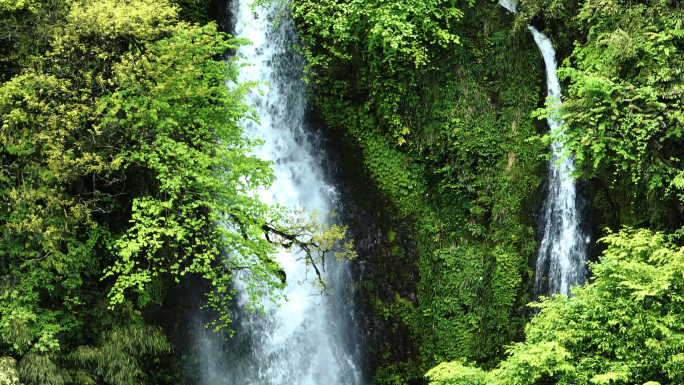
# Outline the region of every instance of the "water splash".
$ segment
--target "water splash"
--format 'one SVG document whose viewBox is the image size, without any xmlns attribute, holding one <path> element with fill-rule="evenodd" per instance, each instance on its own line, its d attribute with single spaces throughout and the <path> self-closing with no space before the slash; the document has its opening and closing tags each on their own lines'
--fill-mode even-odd
<svg viewBox="0 0 684 385">
<path fill-rule="evenodd" d="M 570 287 L 583 284 L 586 279 L 586 267 L 584 263 L 587 257 L 589 237 L 584 235 L 580 227 L 581 218 L 577 205 L 577 193 L 575 181 L 571 174 L 574 170 L 573 158 L 570 156 L 560 159 L 560 154 L 563 144 L 560 140 L 551 144 L 551 154 L 547 166 L 547 182 L 548 190 L 543 206 L 539 226 L 542 236 L 538 251 L 536 266 L 535 279 L 538 292 L 570 294 Z M 547 95 L 551 100 L 561 101 L 561 87 L 556 73 L 557 67 L 554 49 L 550 40 L 542 33 L 532 26 L 528 25 L 536 43 L 540 50 L 544 59 L 547 81 Z M 500 0 L 499 4 L 512 12 L 516 12 L 516 2 L 512 0 Z M 561 125 L 561 121 L 551 118 L 547 122 L 551 131 L 556 131 Z"/>
</svg>

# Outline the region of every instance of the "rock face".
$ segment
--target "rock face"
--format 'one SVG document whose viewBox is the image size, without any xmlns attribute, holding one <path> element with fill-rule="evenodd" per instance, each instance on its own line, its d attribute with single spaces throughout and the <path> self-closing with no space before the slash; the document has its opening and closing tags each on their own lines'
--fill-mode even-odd
<svg viewBox="0 0 684 385">
<path fill-rule="evenodd" d="M 234 30 L 235 21 L 232 15 L 230 7 L 231 2 L 227 0 L 212 0 L 209 7 L 209 18 L 217 23 L 219 31 L 232 34 Z"/>
<path fill-rule="evenodd" d="M 419 280 L 416 243 L 413 237 L 411 223 L 405 219 L 398 218 L 392 204 L 384 197 L 367 176 L 363 162 L 362 150 L 344 133 L 328 128 L 316 119 L 314 110 L 309 116 L 312 127 L 318 127 L 325 141 L 323 147 L 327 153 L 326 174 L 331 176 L 341 198 L 338 204 L 341 222 L 349 226 L 350 235 L 354 240 L 358 257 L 351 262 L 357 303 L 356 318 L 364 338 L 367 351 L 364 370 L 370 380 L 377 369 L 397 362 L 406 362 L 415 355 L 415 345 L 406 326 L 400 320 L 378 314 L 375 304 L 379 300 L 386 303 L 393 303 L 397 297 L 410 301 L 414 307 L 418 307 L 416 284 Z"/>
</svg>

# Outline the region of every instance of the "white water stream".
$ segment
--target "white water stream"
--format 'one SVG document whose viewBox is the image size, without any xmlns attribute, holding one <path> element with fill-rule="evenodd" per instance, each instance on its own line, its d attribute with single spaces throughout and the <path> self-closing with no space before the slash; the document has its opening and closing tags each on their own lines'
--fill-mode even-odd
<svg viewBox="0 0 684 385">
<path fill-rule="evenodd" d="M 580 226 L 581 217 L 577 205 L 577 194 L 575 180 L 570 174 L 574 171 L 573 159 L 569 156 L 562 159 L 558 165 L 563 142 L 558 141 L 551 144 L 552 152 L 547 165 L 547 182 L 548 189 L 542 209 L 541 219 L 539 224 L 542 235 L 537 257 L 535 278 L 537 289 L 544 288 L 547 294 L 559 293 L 569 295 L 570 287 L 584 284 L 586 277 L 586 268 L 584 263 L 587 257 L 590 238 L 582 233 Z M 561 87 L 556 73 L 557 67 L 554 49 L 550 40 L 533 26 L 527 25 L 544 58 L 547 80 L 547 95 L 554 101 L 561 101 Z M 499 4 L 510 11 L 516 13 L 516 4 L 514 0 L 500 0 Z M 562 123 L 555 119 L 547 119 L 550 130 L 555 132 Z"/>
<path fill-rule="evenodd" d="M 297 284 L 306 278 L 306 266 L 286 251 L 275 257 L 285 270 L 288 284 L 284 293 L 289 300 L 266 304 L 266 315 L 250 314 L 242 309 L 246 300 L 239 289 L 233 324 L 236 334 L 225 341 L 201 330 L 204 319 L 195 320 L 196 335 L 194 339 L 200 385 L 238 384 L 243 385 L 350 385 L 361 384 L 360 349 L 353 318 L 352 284 L 348 263 L 331 261 L 326 264 L 326 275 L 330 280 L 331 294 L 323 296 L 308 283 Z M 276 29 L 268 10 L 258 9 L 256 19 L 248 5 L 253 0 L 234 0 L 231 7 L 235 24 L 235 36 L 249 38 L 254 44 L 241 47 L 237 54 L 244 57 L 251 66 L 241 69 L 240 80 L 270 82 L 269 86 L 261 86 L 264 96 L 253 90 L 248 97 L 248 103 L 256 107 L 261 125 L 245 120 L 248 135 L 261 138 L 266 142 L 255 150 L 255 155 L 262 159 L 274 161 L 275 180 L 271 188 L 260 192 L 262 202 L 283 204 L 290 207 L 303 206 L 309 211 L 314 209 L 324 215 L 331 212 L 335 203 L 336 189 L 326 181 L 321 164 L 324 156 L 316 138 L 306 126 L 306 85 L 301 79 L 304 59 L 290 47 L 297 40 L 291 21 L 283 18 Z"/>
</svg>

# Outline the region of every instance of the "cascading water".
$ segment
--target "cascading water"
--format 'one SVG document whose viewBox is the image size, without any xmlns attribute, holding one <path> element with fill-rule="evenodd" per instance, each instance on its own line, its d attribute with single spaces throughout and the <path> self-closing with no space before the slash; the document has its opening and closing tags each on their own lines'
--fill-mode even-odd
<svg viewBox="0 0 684 385">
<path fill-rule="evenodd" d="M 540 226 L 543 235 L 539 247 L 536 265 L 536 283 L 538 290 L 545 287 L 548 294 L 560 293 L 570 295 L 570 287 L 583 284 L 586 278 L 586 268 L 584 263 L 587 257 L 590 238 L 582 233 L 580 226 L 580 216 L 577 204 L 577 193 L 574 178 L 570 175 L 574 170 L 573 159 L 569 156 L 560 160 L 560 153 L 563 143 L 559 141 L 552 143 L 550 156 L 547 167 L 547 181 L 548 191 L 543 205 Z M 536 43 L 541 51 L 545 63 L 547 79 L 547 96 L 560 102 L 561 94 L 561 87 L 556 73 L 557 67 L 554 48 L 547 37 L 532 26 L 528 25 Z M 500 0 L 499 4 L 510 11 L 516 13 L 516 2 L 511 0 Z M 561 124 L 557 119 L 546 119 L 551 131 L 557 130 Z"/>
<path fill-rule="evenodd" d="M 548 282 L 548 293 L 559 293 L 569 295 L 571 286 L 579 285 L 584 283 L 586 274 L 584 262 L 587 256 L 587 246 L 589 239 L 583 235 L 579 225 L 580 217 L 577 205 L 577 194 L 574 179 L 570 174 L 574 171 L 573 159 L 569 156 L 560 160 L 560 164 L 556 166 L 559 160 L 562 141 L 552 143 L 552 153 L 548 161 L 547 172 L 548 193 L 542 209 L 543 237 L 540 244 L 537 261 L 537 285 L 542 287 L 542 278 L 547 275 Z M 532 26 L 528 26 L 543 55 L 546 66 L 548 95 L 555 100 L 560 100 L 561 94 L 561 88 L 556 73 L 557 67 L 555 57 L 555 52 L 549 39 Z M 551 131 L 555 131 L 561 123 L 552 118 L 547 120 Z M 543 274 L 547 268 L 548 274 Z"/>
<path fill-rule="evenodd" d="M 332 292 L 323 296 L 308 283 L 297 284 L 306 278 L 306 266 L 286 251 L 276 257 L 285 270 L 288 283 L 284 293 L 289 300 L 266 304 L 266 317 L 259 313 L 251 314 L 244 309 L 246 301 L 238 283 L 237 302 L 233 313 L 235 337 L 225 339 L 203 328 L 210 315 L 196 316 L 193 340 L 194 372 L 188 382 L 210 385 L 228 384 L 263 385 L 295 384 L 302 385 L 348 385 L 361 384 L 363 380 L 359 366 L 361 350 L 353 319 L 352 285 L 348 263 L 326 263 L 326 272 Z M 301 205 L 309 211 L 314 209 L 324 215 L 330 213 L 335 203 L 336 190 L 326 182 L 320 165 L 324 156 L 315 136 L 307 130 L 305 93 L 307 85 L 301 80 L 304 61 L 290 46 L 296 41 L 294 26 L 285 17 L 275 26 L 271 15 L 279 13 L 279 9 L 259 9 L 256 16 L 248 6 L 251 0 L 236 0 L 231 4 L 235 25 L 235 36 L 249 38 L 254 44 L 241 47 L 237 53 L 252 65 L 241 70 L 240 81 L 263 81 L 271 84 L 260 88 L 266 93 L 262 96 L 254 90 L 248 97 L 248 102 L 256 107 L 261 125 L 245 121 L 248 135 L 261 138 L 266 142 L 253 151 L 258 158 L 274 161 L 275 180 L 271 188 L 260 192 L 261 201 L 293 207 Z"/>
</svg>

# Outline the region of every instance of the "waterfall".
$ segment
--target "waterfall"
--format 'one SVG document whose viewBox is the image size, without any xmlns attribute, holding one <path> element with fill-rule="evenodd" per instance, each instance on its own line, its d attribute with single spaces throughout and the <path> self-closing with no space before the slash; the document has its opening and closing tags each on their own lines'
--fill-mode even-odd
<svg viewBox="0 0 684 385">
<path fill-rule="evenodd" d="M 537 289 L 547 288 L 546 293 L 551 294 L 558 293 L 570 295 L 570 287 L 583 284 L 586 278 L 586 268 L 584 263 L 588 253 L 589 236 L 584 235 L 580 227 L 580 216 L 577 204 L 577 194 L 575 181 L 571 174 L 574 170 L 573 159 L 569 156 L 560 160 L 560 151 L 563 145 L 560 140 L 551 144 L 551 154 L 547 166 L 547 182 L 548 189 L 542 210 L 539 226 L 542 236 L 537 255 L 535 278 Z M 547 96 L 560 102 L 561 94 L 561 87 L 556 73 L 557 67 L 554 49 L 550 40 L 542 33 L 532 26 L 527 26 L 542 54 L 545 64 L 547 83 Z M 514 0 L 500 0 L 499 4 L 512 12 L 516 12 L 516 4 Z M 547 120 L 550 130 L 554 131 L 560 127 L 561 122 L 552 118 Z"/>
<path fill-rule="evenodd" d="M 359 334 L 355 328 L 349 261 L 325 263 L 331 293 L 323 296 L 308 283 L 297 283 L 306 279 L 306 267 L 302 261 L 295 261 L 291 253 L 281 252 L 275 257 L 285 270 L 288 283 L 284 293 L 288 300 L 265 304 L 266 316 L 259 313 L 252 314 L 243 309 L 247 299 L 237 282 L 237 300 L 232 314 L 235 336 L 226 338 L 203 328 L 209 316 L 197 317 L 194 322 L 193 350 L 195 373 L 189 376 L 188 383 L 207 385 L 231 384 L 250 385 L 274 385 L 287 384 L 310 385 L 353 385 L 362 383 Z M 269 82 L 262 88 L 264 95 L 252 90 L 247 103 L 255 105 L 261 124 L 245 121 L 247 134 L 266 141 L 253 152 L 258 158 L 274 161 L 274 182 L 271 188 L 259 192 L 262 201 L 292 207 L 301 206 L 325 215 L 330 213 L 335 206 L 336 188 L 327 182 L 321 164 L 325 155 L 318 144 L 319 140 L 307 127 L 305 119 L 307 107 L 305 96 L 306 84 L 301 80 L 304 59 L 290 47 L 297 39 L 291 20 L 283 17 L 276 26 L 273 17 L 280 9 L 258 9 L 256 16 L 247 5 L 253 0 L 236 0 L 231 5 L 235 26 L 235 36 L 249 38 L 254 44 L 241 47 L 236 54 L 245 57 L 250 66 L 241 69 L 240 80 Z"/>
</svg>

